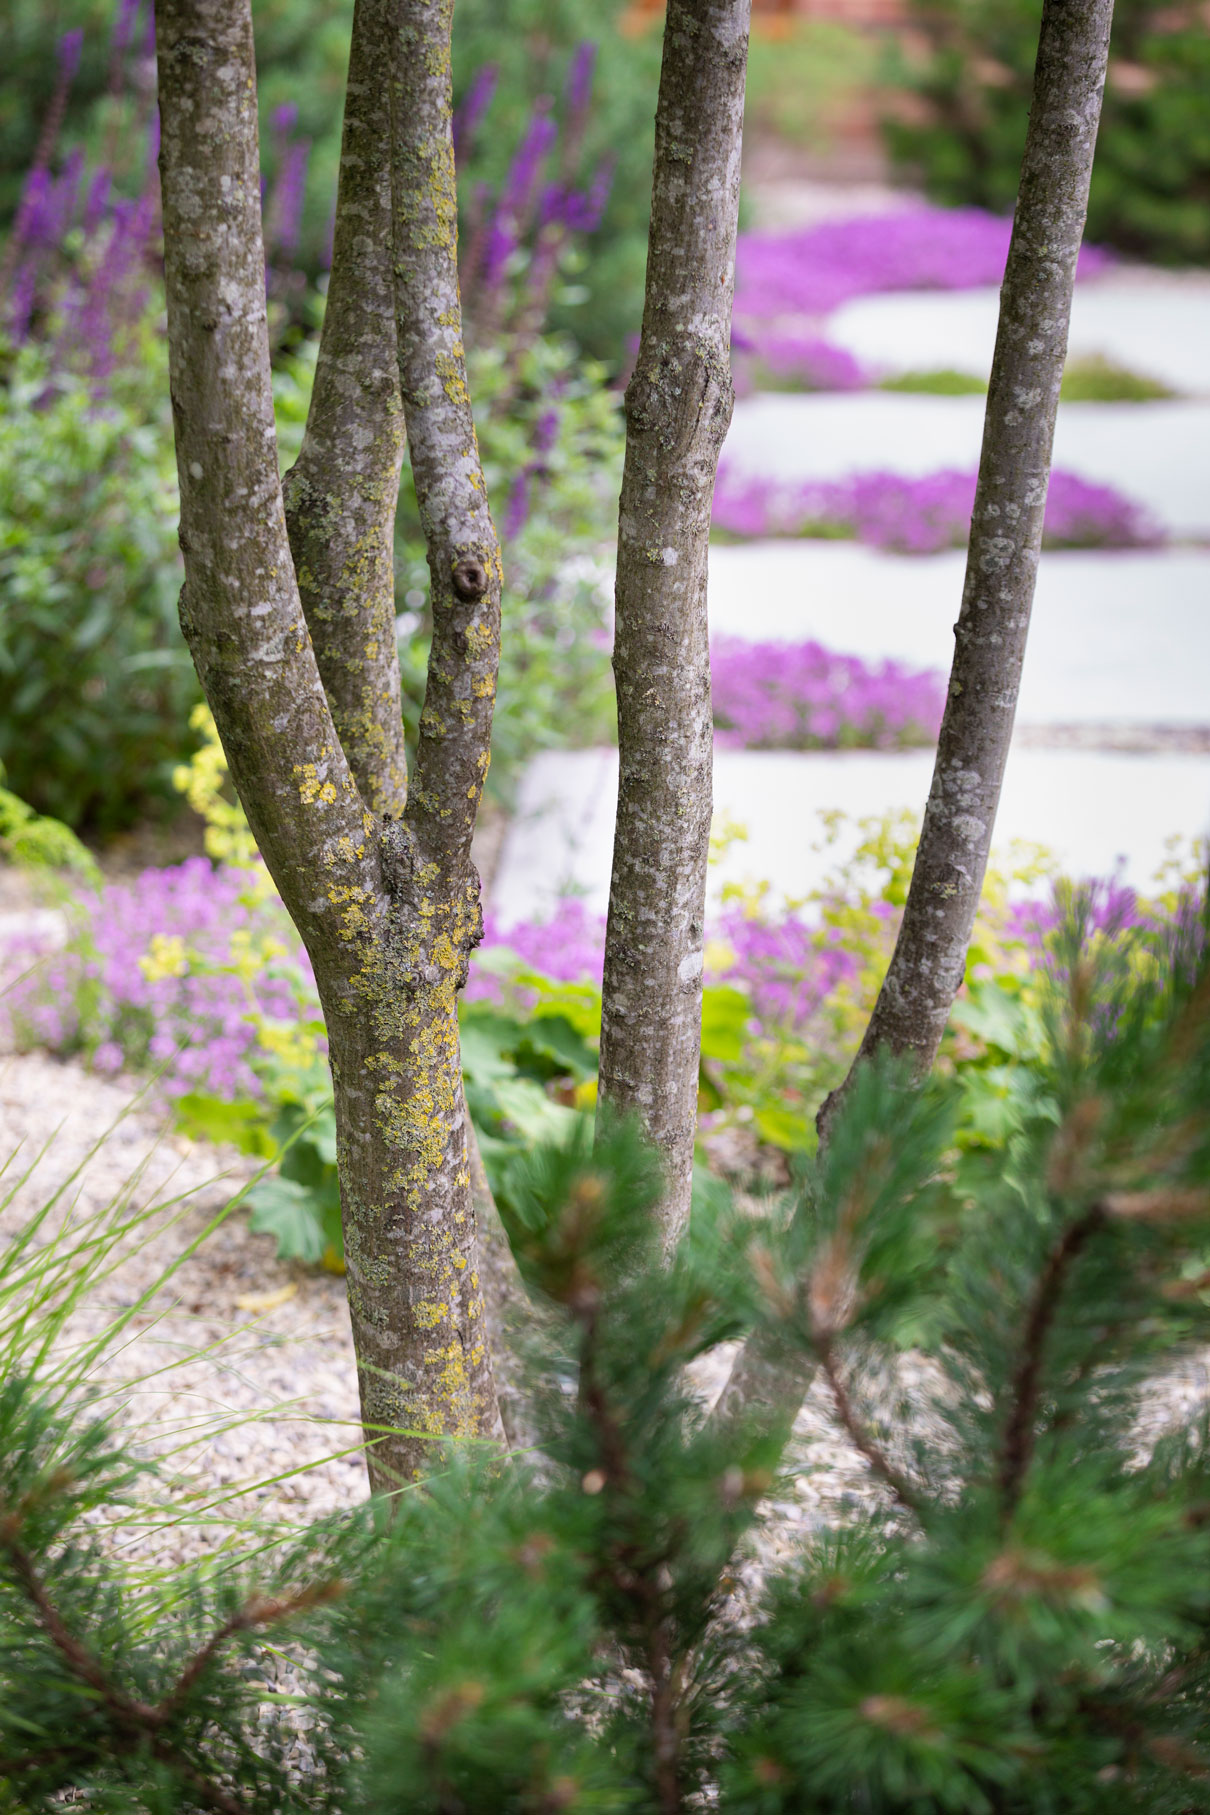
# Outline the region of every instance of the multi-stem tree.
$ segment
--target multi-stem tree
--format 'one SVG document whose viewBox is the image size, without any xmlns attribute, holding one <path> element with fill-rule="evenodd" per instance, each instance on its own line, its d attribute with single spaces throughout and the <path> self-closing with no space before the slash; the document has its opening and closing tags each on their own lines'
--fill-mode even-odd
<svg viewBox="0 0 1210 1815">
<path fill-rule="evenodd" d="M 311 958 L 328 1027 L 350 1302 L 374 1484 L 411 1479 L 437 1434 L 496 1436 L 500 1427 L 474 1221 L 475 1155 L 460 1078 L 456 1002 L 482 922 L 470 844 L 487 769 L 500 637 L 501 560 L 478 454 L 461 336 L 450 96 L 451 0 L 356 0 L 331 277 L 311 411 L 298 464 L 279 480 L 269 368 L 251 0 L 160 0 L 156 17 L 171 385 L 181 494 L 182 625 L 256 840 Z M 625 724 L 638 726 L 635 663 L 675 699 L 675 734 L 644 806 L 641 764 L 626 762 L 623 809 L 631 853 L 616 891 L 605 1042 L 607 1095 L 640 1109 L 674 1160 L 672 1204 L 687 1206 L 701 962 L 700 910 L 709 815 L 709 690 L 704 603 L 705 551 L 714 471 L 731 404 L 728 352 L 748 0 L 672 0 L 660 94 L 647 309 L 639 365 L 628 397 L 629 445 L 623 520 L 621 691 Z M 405 431 L 427 545 L 434 635 L 411 785 L 401 731 L 391 550 Z M 644 876 L 681 769 L 692 776 L 692 809 L 651 893 Z M 649 1013 L 638 1008 L 653 961 L 661 982 Z M 653 1096 L 644 1071 L 654 1057 L 661 1077 Z"/>
<path fill-rule="evenodd" d="M 487 767 L 499 644 L 501 566 L 472 424 L 461 339 L 450 105 L 450 0 L 359 0 L 354 27 L 330 299 L 306 441 L 284 496 L 278 470 L 268 351 L 253 39 L 249 0 L 160 0 L 157 25 L 171 386 L 181 493 L 182 625 L 260 849 L 311 956 L 326 1019 L 334 1084 L 350 1304 L 376 1484 L 411 1478 L 434 1434 L 495 1434 L 499 1428 L 478 1268 L 465 1105 L 460 1080 L 456 1001 L 482 923 L 470 842 Z M 405 424 L 429 554 L 434 638 L 414 775 L 408 788 L 400 714 L 390 551 Z"/>
</svg>

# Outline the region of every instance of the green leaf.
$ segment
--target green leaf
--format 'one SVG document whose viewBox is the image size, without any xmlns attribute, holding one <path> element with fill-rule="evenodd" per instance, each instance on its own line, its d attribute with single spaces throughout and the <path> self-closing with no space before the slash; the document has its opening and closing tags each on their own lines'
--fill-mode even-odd
<svg viewBox="0 0 1210 1815">
<path fill-rule="evenodd" d="M 813 1151 L 817 1143 L 816 1131 L 813 1120 L 805 1111 L 793 1111 L 781 1105 L 774 1104 L 756 1108 L 755 1124 L 762 1139 L 784 1151 Z"/>
<path fill-rule="evenodd" d="M 277 1152 L 277 1145 L 270 1132 L 262 1104 L 245 1101 L 232 1103 L 205 1093 L 189 1093 L 176 1100 L 176 1126 L 190 1137 L 234 1144 L 244 1153 L 270 1159 Z"/>
<path fill-rule="evenodd" d="M 515 1075 L 516 1067 L 511 1056 L 524 1032 L 522 1023 L 511 1017 L 477 1006 L 463 1015 L 460 1031 L 460 1042 L 462 1069 L 467 1078 L 479 1084 L 489 1084 L 497 1079 Z"/>
<path fill-rule="evenodd" d="M 734 1063 L 743 1057 L 747 1037 L 747 1027 L 752 1013 L 750 1001 L 744 992 L 731 985 L 707 985 L 702 991 L 702 1037 L 701 1050 L 704 1058 Z"/>
<path fill-rule="evenodd" d="M 295 1181 L 278 1177 L 269 1177 L 257 1184 L 249 1195 L 248 1201 L 252 1211 L 250 1226 L 253 1232 L 273 1235 L 277 1241 L 278 1259 L 296 1259 L 312 1266 L 320 1262 L 330 1241 L 322 1200 L 313 1192 Z"/>
<path fill-rule="evenodd" d="M 523 1029 L 516 1050 L 519 1059 L 532 1055 L 552 1061 L 557 1072 L 570 1074 L 578 1080 L 595 1076 L 598 1069 L 597 1055 L 580 1030 L 562 1013 L 535 1016 Z"/>
<path fill-rule="evenodd" d="M 553 1101 L 535 1080 L 513 1077 L 499 1081 L 494 1092 L 496 1105 L 500 1114 L 528 1141 L 548 1141 L 562 1138 L 576 1118 L 576 1111 Z"/>
</svg>

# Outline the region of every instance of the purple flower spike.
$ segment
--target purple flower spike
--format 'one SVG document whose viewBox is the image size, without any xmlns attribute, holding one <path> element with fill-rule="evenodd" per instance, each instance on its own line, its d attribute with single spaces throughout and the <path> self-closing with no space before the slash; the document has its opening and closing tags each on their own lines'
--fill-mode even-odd
<svg viewBox="0 0 1210 1815">
<path fill-rule="evenodd" d="M 306 176 L 312 142 L 308 138 L 290 146 L 286 152 L 271 206 L 274 219 L 274 252 L 289 259 L 298 247 L 305 194 Z"/>
<path fill-rule="evenodd" d="M 86 236 L 91 237 L 97 230 L 105 218 L 109 197 L 111 180 L 108 168 L 101 166 L 93 174 L 87 191 L 83 214 L 83 228 Z"/>
<path fill-rule="evenodd" d="M 528 467 L 517 474 L 510 488 L 501 527 L 503 538 L 507 542 L 515 538 L 525 526 L 529 516 L 530 471 Z"/>
<path fill-rule="evenodd" d="M 559 425 L 559 412 L 553 408 L 545 411 L 538 417 L 534 430 L 532 444 L 535 455 L 543 459 L 552 449 L 557 438 Z"/>
<path fill-rule="evenodd" d="M 477 72 L 462 102 L 455 111 L 453 119 L 453 139 L 456 158 L 470 151 L 478 128 L 492 101 L 497 85 L 499 72 L 497 64 L 489 63 Z"/>
<path fill-rule="evenodd" d="M 298 107 L 295 102 L 289 101 L 278 105 L 272 112 L 271 121 L 274 132 L 287 137 L 293 130 L 298 120 Z"/>
<path fill-rule="evenodd" d="M 142 0 L 120 0 L 111 36 L 111 58 L 116 63 L 120 63 L 131 41 L 140 6 Z"/>
<path fill-rule="evenodd" d="M 591 40 L 583 40 L 576 46 L 570 65 L 565 90 L 565 100 L 569 115 L 578 120 L 586 111 L 590 97 L 598 46 Z"/>
<path fill-rule="evenodd" d="M 569 231 L 587 234 L 594 232 L 599 225 L 610 193 L 616 161 L 612 156 L 608 156 L 600 163 L 587 192 L 569 192 L 564 206 L 563 219 Z"/>
<path fill-rule="evenodd" d="M 57 48 L 57 58 L 61 80 L 66 83 L 73 79 L 79 67 L 84 37 L 83 28 L 78 28 L 64 34 L 59 40 Z"/>
</svg>

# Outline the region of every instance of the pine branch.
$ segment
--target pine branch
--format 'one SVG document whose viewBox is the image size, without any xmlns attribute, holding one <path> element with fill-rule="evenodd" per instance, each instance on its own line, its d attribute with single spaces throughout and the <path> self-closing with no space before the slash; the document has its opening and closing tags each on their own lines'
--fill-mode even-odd
<svg viewBox="0 0 1210 1815">
<path fill-rule="evenodd" d="M 830 1335 L 817 1335 L 814 1346 L 819 1365 L 830 1389 L 839 1419 L 850 1440 L 901 1506 L 919 1518 L 923 1516 L 922 1502 L 910 1484 L 895 1467 L 858 1417 L 837 1362 L 834 1343 Z"/>
<path fill-rule="evenodd" d="M 197 1684 L 226 1642 L 238 1633 L 279 1622 L 297 1613 L 329 1602 L 344 1593 L 344 1584 L 337 1580 L 300 1590 L 295 1594 L 275 1599 L 255 1597 L 244 1604 L 203 1644 L 183 1669 L 175 1685 L 152 1712 L 163 1723 L 180 1710 Z"/>
<path fill-rule="evenodd" d="M 1097 1203 L 1071 1224 L 1051 1250 L 1037 1280 L 1026 1323 L 1022 1354 L 1010 1391 L 1010 1413 L 1005 1429 L 998 1476 L 1002 1505 L 1002 1522 L 1007 1523 L 1017 1505 L 1035 1445 L 1037 1408 L 1040 1395 L 1045 1346 L 1070 1269 L 1093 1235 L 1107 1222 L 1105 1208 Z"/>
<path fill-rule="evenodd" d="M 253 1598 L 236 1611 L 203 1645 L 184 1668 L 173 1688 L 156 1706 L 130 1696 L 117 1685 L 86 1645 L 73 1633 L 38 1572 L 34 1559 L 19 1539 L 20 1507 L 0 1519 L 0 1544 L 18 1584 L 42 1628 L 71 1674 L 98 1697 L 123 1752 L 143 1741 L 157 1759 L 182 1775 L 204 1805 L 220 1815 L 249 1815 L 245 1804 L 214 1782 L 163 1736 L 162 1728 L 182 1710 L 194 1688 L 226 1642 L 238 1632 L 275 1622 L 331 1599 L 344 1590 L 342 1582 L 325 1583 L 279 1599 Z M 65 1745 L 29 1755 L 4 1769 L 28 1771 L 82 1752 L 80 1747 Z"/>
<path fill-rule="evenodd" d="M 644 1661 L 650 1688 L 650 1721 L 656 1797 L 660 1815 L 678 1815 L 682 1807 L 680 1752 L 681 1667 L 674 1655 L 657 1565 L 638 1539 L 610 1550 L 604 1567 L 609 1588 L 622 1604 L 629 1606 L 643 1638 Z M 573 1308 L 581 1327 L 580 1404 L 596 1437 L 603 1475 L 599 1490 L 633 1497 L 634 1478 L 623 1430 L 598 1371 L 599 1299 L 594 1291 Z"/>
</svg>

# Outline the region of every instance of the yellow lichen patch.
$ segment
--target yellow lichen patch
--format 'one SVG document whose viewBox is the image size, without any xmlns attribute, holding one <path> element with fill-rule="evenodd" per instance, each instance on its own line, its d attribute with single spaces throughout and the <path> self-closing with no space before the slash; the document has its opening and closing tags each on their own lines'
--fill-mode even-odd
<svg viewBox="0 0 1210 1815">
<path fill-rule="evenodd" d="M 337 799 L 335 786 L 329 781 L 320 782 L 317 764 L 309 763 L 304 765 L 294 764 L 293 769 L 294 778 L 299 779 L 299 795 L 304 805 L 311 805 L 318 801 L 329 804 Z"/>
<path fill-rule="evenodd" d="M 413 1307 L 412 1315 L 417 1328 L 424 1330 L 430 1330 L 446 1320 L 448 1315 L 448 1307 L 439 1301 L 421 1301 Z"/>
<path fill-rule="evenodd" d="M 466 383 L 465 374 L 461 360 L 443 352 L 437 352 L 434 362 L 435 369 L 447 396 L 453 403 L 469 405 L 470 401 Z"/>
</svg>

